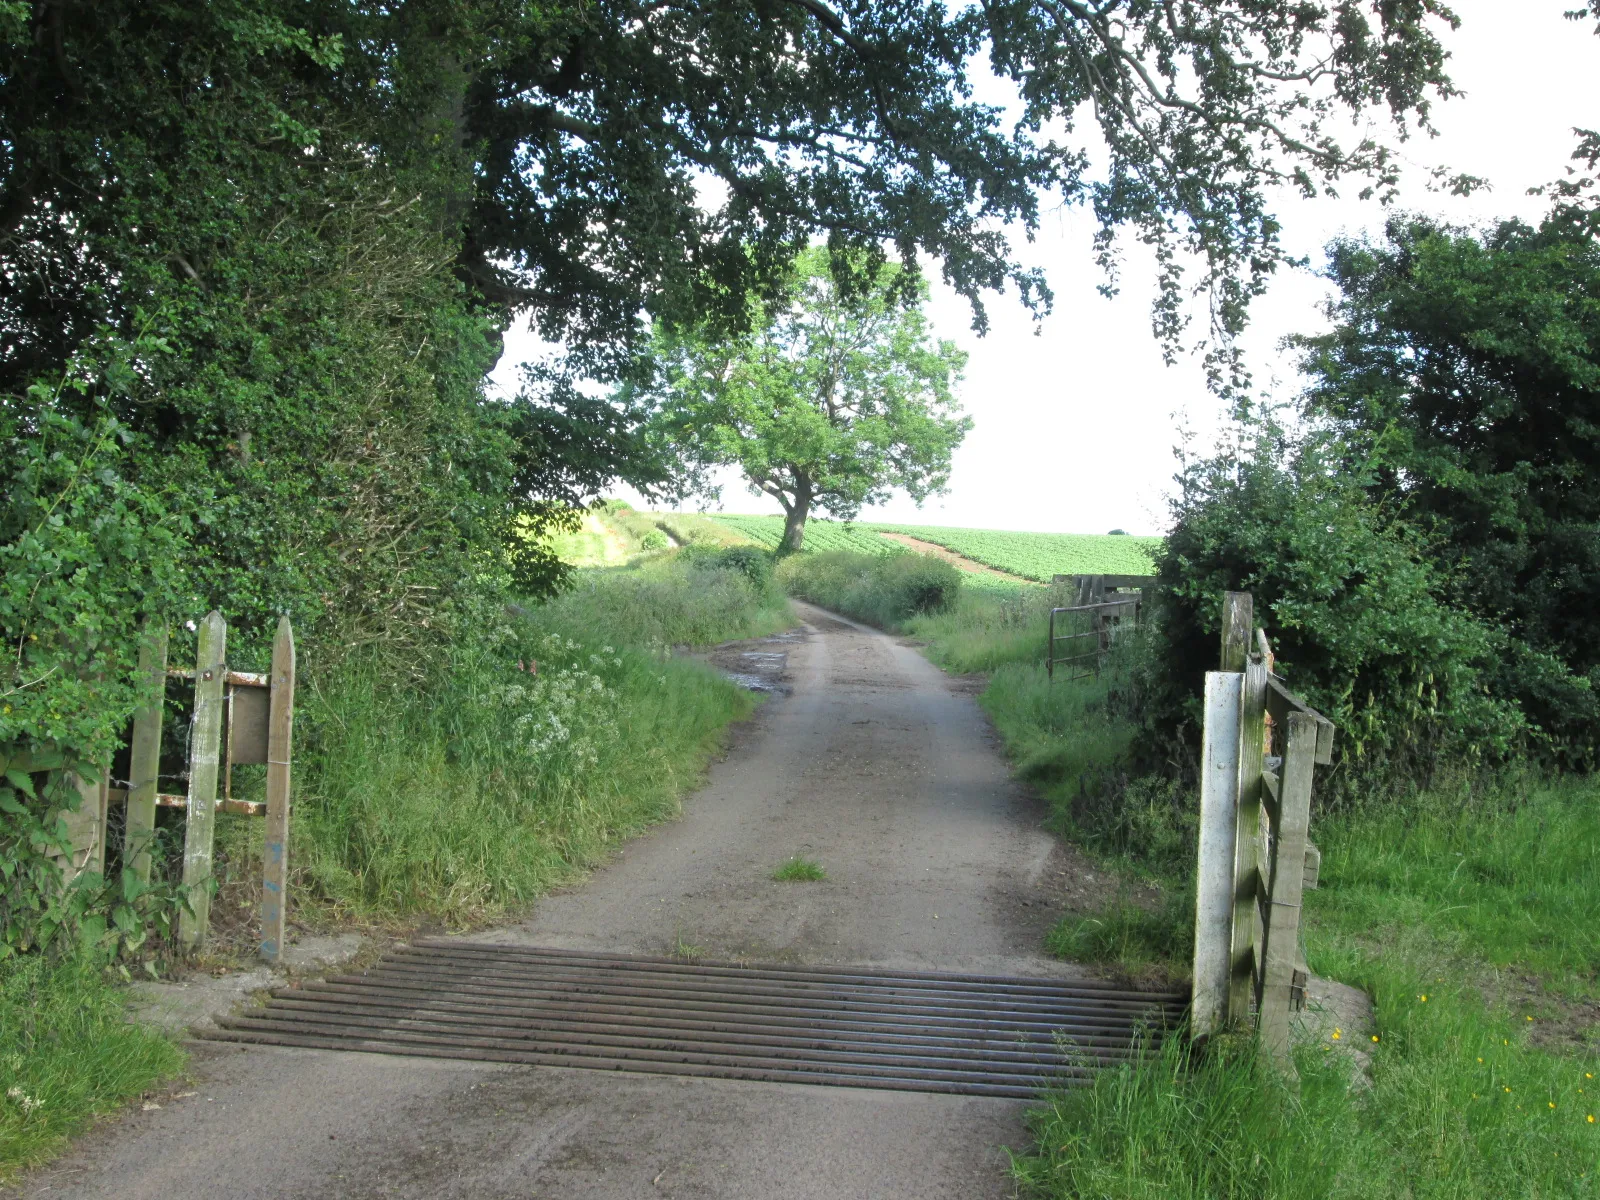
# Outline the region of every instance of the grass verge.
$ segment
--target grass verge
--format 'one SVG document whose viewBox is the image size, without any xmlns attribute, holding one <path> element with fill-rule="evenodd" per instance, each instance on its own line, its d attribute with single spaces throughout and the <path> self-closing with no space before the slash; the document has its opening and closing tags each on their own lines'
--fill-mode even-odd
<svg viewBox="0 0 1600 1200">
<path fill-rule="evenodd" d="M 377 675 L 351 669 L 306 688 L 301 720 L 307 735 L 298 784 L 294 855 L 302 897 L 357 919 L 467 925 L 495 918 L 599 860 L 614 842 L 677 812 L 680 796 L 697 782 L 729 723 L 748 715 L 756 701 L 711 669 L 673 654 L 672 648 L 768 634 L 791 623 L 783 595 L 712 558 L 672 554 L 619 570 L 584 572 L 572 591 L 514 617 L 487 613 L 478 638 L 454 648 L 421 688 L 386 686 Z"/>
<path fill-rule="evenodd" d="M 1324 852 L 1321 889 L 1307 895 L 1306 952 L 1313 971 L 1365 989 L 1374 999 L 1377 1023 L 1368 1084 L 1351 1087 L 1349 1060 L 1329 1040 L 1298 1049 L 1302 1087 L 1296 1097 L 1261 1076 L 1247 1046 L 1195 1058 L 1175 1042 L 1147 1062 L 1102 1074 L 1091 1089 L 1051 1097 L 1032 1117 L 1037 1147 L 1014 1166 L 1030 1196 L 1398 1198 L 1591 1197 L 1600 1194 L 1600 1014 L 1595 1005 L 1597 958 L 1591 914 L 1600 911 L 1600 790 L 1588 779 L 1505 785 L 1476 794 L 1433 794 L 1320 818 L 1313 829 Z"/>
<path fill-rule="evenodd" d="M 778 582 L 790 594 L 829 609 L 886 628 L 896 628 L 918 615 L 946 611 L 956 604 L 963 587 L 962 573 L 946 561 L 910 552 L 894 552 L 878 555 L 841 550 L 790 556 L 779 563 L 776 574 Z"/>
<path fill-rule="evenodd" d="M 1050 1097 L 1031 1117 L 1038 1145 L 1014 1164 L 1025 1194 L 1037 1197 L 1470 1198 L 1600 1196 L 1600 927 L 1600 786 L 1587 779 L 1506 778 L 1490 786 L 1381 798 L 1314 819 L 1313 832 L 1324 854 L 1320 889 L 1307 895 L 1304 937 L 1312 971 L 1366 990 L 1377 1008 L 1370 1083 L 1352 1088 L 1349 1061 L 1334 1039 L 1300 1048 L 1301 1088 L 1296 1096 L 1264 1077 L 1249 1045 L 1224 1046 L 1198 1059 L 1176 1040 L 1145 1062 L 1106 1072 L 1088 1089 Z M 1021 772 L 1040 781 L 1064 832 L 1164 884 L 1166 900 L 1156 909 L 1120 902 L 1103 914 L 1061 922 L 1047 944 L 1062 957 L 1110 963 L 1132 973 L 1164 961 L 1176 973 L 1188 965 L 1193 917 L 1186 866 L 1193 853 L 1193 819 L 1170 785 L 1117 774 L 1132 728 L 1118 708 L 1116 675 L 1066 688 L 1044 684 L 1034 668 L 1013 664 L 997 669 L 984 699 Z"/>
<path fill-rule="evenodd" d="M 88 960 L 49 961 L 37 955 L 13 958 L 0 964 L 0 1092 L 0 1184 L 13 1179 L 19 1171 L 57 1154 L 66 1141 L 98 1115 L 109 1111 L 176 1073 L 184 1062 L 181 1050 L 168 1039 L 126 1021 L 123 991 L 107 982 L 99 966 Z"/>
</svg>

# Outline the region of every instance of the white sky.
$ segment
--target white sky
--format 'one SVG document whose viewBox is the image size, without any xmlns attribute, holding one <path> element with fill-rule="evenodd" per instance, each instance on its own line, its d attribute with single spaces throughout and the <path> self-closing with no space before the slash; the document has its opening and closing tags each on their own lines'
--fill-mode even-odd
<svg viewBox="0 0 1600 1200">
<path fill-rule="evenodd" d="M 1167 369 L 1149 329 L 1154 275 L 1130 248 L 1118 297 L 1108 300 L 1095 290 L 1101 278 L 1092 256 L 1093 219 L 1081 208 L 1047 213 L 1034 244 L 1021 248 L 1027 262 L 1043 267 L 1055 292 L 1055 308 L 1036 337 L 1032 318 L 1011 298 L 989 300 L 990 332 L 984 339 L 971 334 L 967 303 L 936 284 L 930 312 L 936 332 L 959 343 L 971 356 L 960 395 L 976 426 L 955 457 L 949 493 L 918 508 L 903 496 L 862 514 L 862 519 L 1022 530 L 1152 533 L 1163 531 L 1180 422 L 1208 446 L 1221 423 L 1221 404 L 1207 391 L 1199 362 L 1188 358 Z M 1445 43 L 1452 53 L 1450 74 L 1466 96 L 1435 106 L 1436 139 L 1414 138 L 1400 150 L 1411 163 L 1398 207 L 1474 226 L 1511 214 L 1537 221 L 1546 203 L 1525 191 L 1560 175 L 1574 146 L 1573 126 L 1600 126 L 1600 44 L 1592 20 L 1574 24 L 1561 17 L 1577 0 L 1454 0 L 1463 28 Z M 1255 306 L 1245 344 L 1258 387 L 1286 398 L 1297 389 L 1293 364 L 1276 350 L 1282 336 L 1326 328 L 1320 307 L 1331 289 L 1310 270 L 1284 272 Z M 1322 247 L 1336 235 L 1380 231 L 1387 213 L 1374 201 L 1302 199 L 1286 194 L 1277 205 L 1286 250 L 1320 264 Z M 1437 164 L 1487 178 L 1493 189 L 1464 199 L 1426 191 L 1427 168 Z M 775 501 L 753 495 L 731 474 L 722 491 L 725 512 L 777 512 Z M 525 331 L 512 331 L 498 376 L 509 384 L 517 361 L 535 346 Z"/>
</svg>

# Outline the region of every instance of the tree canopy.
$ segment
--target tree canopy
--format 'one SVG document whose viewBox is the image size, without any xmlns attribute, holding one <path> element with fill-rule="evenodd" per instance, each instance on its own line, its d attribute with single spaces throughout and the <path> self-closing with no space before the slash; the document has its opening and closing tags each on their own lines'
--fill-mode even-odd
<svg viewBox="0 0 1600 1200">
<path fill-rule="evenodd" d="M 1600 585 L 1600 245 L 1559 216 L 1537 229 L 1509 220 L 1479 236 L 1420 220 L 1394 221 L 1382 243 L 1343 241 L 1332 246 L 1330 273 L 1341 289 L 1330 334 L 1301 341 L 1314 385 L 1306 397 L 1309 414 L 1338 430 L 1373 465 L 1373 485 L 1425 532 L 1457 604 L 1510 634 L 1497 686 L 1519 699 L 1540 729 L 1562 741 L 1587 743 L 1600 719 L 1600 625 L 1592 599 Z"/>
<path fill-rule="evenodd" d="M 1032 229 L 1042 191 L 1092 202 L 1107 232 L 1129 222 L 1164 248 L 1163 323 L 1175 332 L 1181 248 L 1201 254 L 1224 327 L 1278 259 L 1277 232 L 1262 189 L 1284 181 L 1312 191 L 1352 174 L 1380 187 L 1392 178 L 1392 160 L 1374 141 L 1336 137 L 1330 118 L 1377 105 L 1405 128 L 1426 120 L 1430 97 L 1449 93 L 1437 31 L 1455 20 L 1438 0 L 1348 0 L 1330 8 L 1287 1 L 1010 0 L 974 8 L 803 0 L 528 5 L 522 0 L 415 0 L 379 5 L 346 0 L 7 1 L 0 8 L 9 50 L 0 85 L 6 129 L 0 225 L 12 237 L 46 209 L 103 227 L 119 194 L 155 190 L 175 202 L 230 186 L 261 202 L 247 172 L 276 157 L 280 188 L 300 190 L 345 149 L 402 172 L 449 243 L 455 271 L 479 300 L 531 315 L 547 339 L 600 351 L 636 330 L 636 313 L 743 320 L 745 293 L 777 286 L 791 254 L 820 234 L 835 250 L 933 261 L 970 298 L 1011 281 L 1030 304 L 1048 302 L 1043 280 L 1015 264 L 1003 224 Z M 175 274 L 201 280 L 210 229 L 206 223 L 144 226 L 136 238 Z M 985 58 L 1024 98 L 1020 124 L 971 96 Z M 173 170 L 179 124 L 195 158 L 209 150 L 209 168 L 191 182 Z M 64 304 L 80 270 L 52 275 L 51 298 Z M 135 169 L 146 155 L 167 166 L 153 181 Z M 1109 150 L 1103 170 L 1089 166 L 1098 140 Z M 721 202 L 704 204 L 706 179 L 720 184 Z"/>
<path fill-rule="evenodd" d="M 1290 0 L 1008 0 L 962 9 L 869 0 L 556 0 L 0 0 L 0 435 L 6 443 L 0 534 L 20 583 L 3 618 L 15 689 L 67 689 L 0 715 L 0 744 L 63 743 L 68 725 L 26 715 L 82 709 L 67 670 L 122 670 L 128 622 L 227 609 L 241 654 L 285 610 L 308 637 L 309 661 L 375 649 L 405 673 L 497 586 L 549 592 L 563 568 L 524 532 L 549 528 L 616 478 L 658 488 L 669 475 L 635 412 L 577 386 L 583 378 L 618 381 L 634 368 L 651 325 L 738 333 L 784 289 L 795 254 L 821 244 L 841 295 L 859 292 L 894 258 L 903 301 L 929 266 L 970 299 L 1008 288 L 1039 309 L 1049 304 L 1044 280 L 1019 265 L 1012 241 L 1032 231 L 1043 196 L 1093 204 L 1107 233 L 1126 225 L 1161 247 L 1163 331 L 1179 332 L 1184 250 L 1198 251 L 1217 329 L 1228 332 L 1280 256 L 1265 189 L 1286 180 L 1314 190 L 1353 176 L 1382 188 L 1392 165 L 1376 144 L 1335 137 L 1331 117 L 1379 109 L 1409 129 L 1448 88 L 1438 34 L 1454 20 L 1437 0 L 1345 0 L 1331 9 Z M 509 322 L 522 316 L 564 350 L 510 397 L 484 386 Z M 986 63 L 1021 93 L 1020 121 L 974 97 Z M 92 563 L 147 562 L 133 605 Z M 98 517 L 90 486 L 116 498 L 120 535 Z M 139 544 L 157 525 L 177 538 L 141 559 Z M 73 594 L 74 620 L 40 598 Z M 107 704 L 98 719 L 109 730 L 126 707 Z"/>
<path fill-rule="evenodd" d="M 1592 598 L 1600 584 L 1600 243 L 1560 208 L 1538 229 L 1510 220 L 1478 234 L 1415 218 L 1393 220 L 1382 239 L 1342 240 L 1329 247 L 1329 274 L 1339 288 L 1329 333 L 1297 340 L 1310 381 L 1295 428 L 1262 412 L 1248 413 L 1238 445 L 1186 468 L 1161 566 L 1169 598 L 1160 615 L 1166 649 L 1148 683 L 1156 722 L 1168 734 L 1192 733 L 1197 680 L 1215 659 L 1216 595 L 1224 589 L 1250 589 L 1292 684 L 1338 720 L 1354 753 L 1416 779 L 1438 767 L 1527 752 L 1564 766 L 1592 767 L 1600 714 L 1600 624 Z"/>
<path fill-rule="evenodd" d="M 879 502 L 899 488 L 920 502 L 947 483 L 952 454 L 972 425 L 959 412 L 952 393 L 966 358 L 952 343 L 932 338 L 919 303 L 901 304 L 901 271 L 886 265 L 863 291 L 846 291 L 834 283 L 825 251 L 813 250 L 800 255 L 785 293 L 754 316 L 748 334 L 719 337 L 703 328 L 684 332 L 661 329 L 655 344 L 656 377 L 647 404 L 656 411 L 655 426 L 691 466 L 737 465 L 754 490 L 777 499 L 787 517 L 780 553 L 801 550 L 806 521 L 813 510 L 852 520 L 864 504 Z M 634 400 L 648 389 L 634 388 Z"/>
</svg>

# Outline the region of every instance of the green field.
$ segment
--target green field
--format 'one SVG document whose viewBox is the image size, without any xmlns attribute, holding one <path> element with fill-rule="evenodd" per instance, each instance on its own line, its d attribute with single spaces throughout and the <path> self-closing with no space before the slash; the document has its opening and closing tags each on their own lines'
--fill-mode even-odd
<svg viewBox="0 0 1600 1200">
<path fill-rule="evenodd" d="M 969 559 L 1024 578 L 1047 583 L 1056 574 L 1114 574 L 1143 575 L 1153 573 L 1153 557 L 1162 539 L 1117 535 L 1065 534 L 995 531 L 948 527 L 875 523 L 862 528 L 904 534 L 940 545 Z"/>
<path fill-rule="evenodd" d="M 814 518 L 807 523 L 804 548 L 808 553 L 841 550 L 873 554 L 896 553 L 900 547 L 879 533 L 899 533 L 938 545 L 973 561 L 1027 580 L 1048 583 L 1055 574 L 1151 574 L 1159 537 L 1015 532 L 883 523 L 842 523 Z M 715 515 L 708 518 L 770 549 L 776 549 L 783 533 L 783 518 L 775 515 Z"/>
<path fill-rule="evenodd" d="M 847 551 L 880 555 L 902 551 L 902 547 L 859 524 L 849 524 L 812 517 L 805 525 L 804 548 L 805 552 Z M 733 530 L 768 549 L 776 550 L 784 531 L 784 517 L 776 515 L 738 515 L 716 514 L 709 519 Z"/>
</svg>

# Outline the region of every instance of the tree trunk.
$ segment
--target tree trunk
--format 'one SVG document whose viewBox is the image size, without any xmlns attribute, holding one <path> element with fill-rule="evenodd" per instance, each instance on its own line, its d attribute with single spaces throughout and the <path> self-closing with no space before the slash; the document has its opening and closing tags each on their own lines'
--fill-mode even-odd
<svg viewBox="0 0 1600 1200">
<path fill-rule="evenodd" d="M 797 487 L 794 501 L 787 509 L 785 529 L 776 553 L 782 556 L 800 552 L 803 546 L 805 527 L 812 498 L 809 482 L 804 482 Z"/>
</svg>

